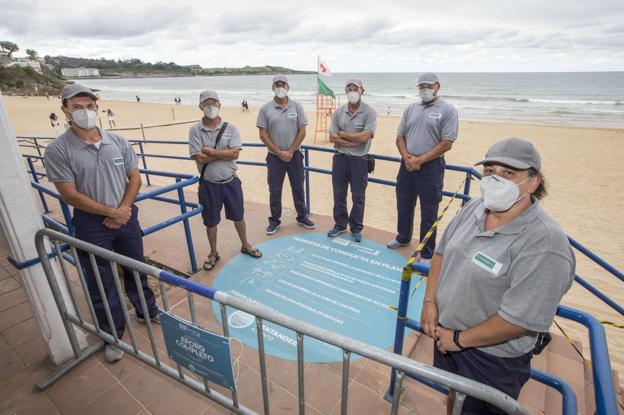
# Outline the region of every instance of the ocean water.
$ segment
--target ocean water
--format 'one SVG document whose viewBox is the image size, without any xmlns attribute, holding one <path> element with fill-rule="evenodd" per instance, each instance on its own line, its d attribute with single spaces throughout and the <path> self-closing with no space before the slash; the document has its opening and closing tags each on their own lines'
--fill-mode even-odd
<svg viewBox="0 0 624 415">
<path fill-rule="evenodd" d="M 462 119 L 475 120 L 558 124 L 610 128 L 624 128 L 624 72 L 565 73 L 439 73 L 442 87 L 440 95 L 456 106 Z M 76 80 L 90 87 L 100 90 L 99 94 L 103 99 L 134 101 L 137 94 L 143 102 L 172 103 L 176 96 L 181 97 L 184 104 L 196 104 L 200 90 L 213 89 L 217 91 L 224 106 L 239 106 L 242 99 L 246 99 L 252 108 L 257 108 L 272 97 L 271 85 L 272 75 L 255 75 L 251 76 L 220 76 Z M 340 103 L 345 103 L 344 85 L 347 79 L 356 77 L 362 80 L 365 88 L 365 100 L 375 108 L 380 115 L 400 116 L 408 105 L 419 100 L 416 82 L 418 73 L 339 73 L 322 79 L 335 91 Z M 314 111 L 316 92 L 316 74 L 289 75 L 290 90 L 289 96 L 301 102 L 308 111 Z"/>
</svg>

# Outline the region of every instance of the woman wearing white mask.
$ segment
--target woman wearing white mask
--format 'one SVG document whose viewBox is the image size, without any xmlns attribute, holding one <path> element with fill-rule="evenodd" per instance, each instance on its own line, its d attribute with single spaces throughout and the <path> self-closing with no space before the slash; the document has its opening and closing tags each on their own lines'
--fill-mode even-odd
<svg viewBox="0 0 624 415">
<path fill-rule="evenodd" d="M 489 149 L 484 160 L 477 163 L 484 166 L 480 197 L 468 202 L 449 225 L 436 248 L 428 279 L 421 318 L 422 329 L 436 341 L 434 349 L 434 366 L 497 388 L 516 399 L 529 377 L 531 357 L 539 348 L 553 321 L 557 305 L 572 284 L 575 273 L 575 258 L 563 230 L 539 205 L 538 201 L 546 195 L 545 181 L 541 171 L 541 159 L 535 147 L 526 140 L 511 138 L 497 143 Z M 466 397 L 462 414 L 496 414 L 504 412 L 484 402 Z M 446 408 L 452 408 L 455 395 L 451 391 Z"/>
</svg>

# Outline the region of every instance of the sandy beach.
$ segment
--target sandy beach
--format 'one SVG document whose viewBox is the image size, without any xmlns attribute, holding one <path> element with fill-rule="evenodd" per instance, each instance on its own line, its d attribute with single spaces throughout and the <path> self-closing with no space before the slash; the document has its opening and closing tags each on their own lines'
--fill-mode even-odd
<svg viewBox="0 0 624 415">
<path fill-rule="evenodd" d="M 624 269 L 624 221 L 621 216 L 624 211 L 624 199 L 619 192 L 624 179 L 624 170 L 618 165 L 624 158 L 624 129 L 606 129 L 563 126 L 461 121 L 459 137 L 446 159 L 449 164 L 468 166 L 481 159 L 489 146 L 500 139 L 514 136 L 530 139 L 540 151 L 549 193 L 542 205 L 562 226 L 567 233 L 620 270 Z M 100 105 L 100 116 L 104 127 L 109 125 L 102 110 L 109 108 L 116 114 L 117 128 L 129 128 L 200 119 L 201 113 L 196 106 L 102 101 Z M 63 120 L 59 99 L 3 97 L 17 136 L 55 136 L 47 116 L 53 111 Z M 370 183 L 367 194 L 365 225 L 391 231 L 397 227 L 394 188 Z M 577 253 L 577 274 L 588 280 L 620 304 L 624 304 L 624 293 L 621 282 Z M 623 323 L 622 317 L 576 283 L 564 298 L 564 303 L 587 311 L 600 319 Z M 241 166 L 238 172 L 243 182 L 246 199 L 268 204 L 266 173 L 261 167 Z M 245 114 L 237 108 L 221 108 L 222 117 L 239 128 L 245 143 L 260 143 L 256 125 L 257 107 Z M 373 153 L 398 156 L 395 145 L 396 129 L 399 117 L 380 117 L 372 148 Z M 316 214 L 330 215 L 333 203 L 330 176 L 313 174 L 311 189 L 311 209 Z M 191 123 L 167 127 L 144 128 L 145 139 L 186 141 Z M 621 376 L 624 372 L 624 330 L 607 327 L 611 359 Z M 148 158 L 148 167 L 152 169 L 197 173 L 193 162 Z M 144 152 L 185 156 L 189 153 L 186 146 L 147 144 Z M 396 163 L 378 161 L 374 177 L 394 179 L 398 168 Z M 567 322 L 562 324 L 572 337 L 583 339 L 586 352 L 588 348 L 584 327 Z M 241 153 L 241 160 L 264 161 L 266 150 L 247 148 Z M 450 172 L 445 177 L 445 191 L 455 191 L 463 180 L 463 175 Z M 331 169 L 329 154 L 312 153 L 311 166 Z M 316 121 L 314 114 L 307 114 L 310 122 L 305 144 L 314 144 L 314 128 Z M 125 138 L 142 138 L 141 129 L 120 132 Z M 460 205 L 456 200 L 441 225 L 442 230 Z M 290 192 L 284 190 L 284 207 L 293 207 Z M 316 145 L 330 146 L 324 138 L 317 138 Z M 478 182 L 473 182 L 472 195 L 478 194 Z"/>
</svg>

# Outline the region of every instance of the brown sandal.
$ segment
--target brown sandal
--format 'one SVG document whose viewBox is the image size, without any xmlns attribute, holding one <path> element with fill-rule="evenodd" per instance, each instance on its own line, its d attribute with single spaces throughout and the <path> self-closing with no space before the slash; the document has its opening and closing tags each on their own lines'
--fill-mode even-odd
<svg viewBox="0 0 624 415">
<path fill-rule="evenodd" d="M 249 244 L 249 248 L 242 247 L 241 249 L 241 253 L 251 256 L 253 258 L 259 258 L 262 256 L 262 252 L 260 250 L 256 248 Z"/>
<path fill-rule="evenodd" d="M 203 266 L 202 268 L 207 271 L 213 270 L 217 263 L 220 259 L 220 257 L 218 253 L 216 253 L 216 254 L 208 256 L 208 260 L 204 262 Z"/>
</svg>

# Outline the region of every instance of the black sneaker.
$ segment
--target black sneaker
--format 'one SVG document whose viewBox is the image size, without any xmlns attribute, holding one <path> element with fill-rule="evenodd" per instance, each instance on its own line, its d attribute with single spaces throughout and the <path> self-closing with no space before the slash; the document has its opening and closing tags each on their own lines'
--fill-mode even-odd
<svg viewBox="0 0 624 415">
<path fill-rule="evenodd" d="M 335 227 L 334 227 L 328 231 L 327 235 L 330 237 L 335 237 L 346 232 L 346 229 L 342 229 Z"/>
<path fill-rule="evenodd" d="M 265 232 L 267 235 L 271 235 L 275 233 L 279 228 L 280 225 L 278 224 L 270 223 L 266 229 Z"/>
<path fill-rule="evenodd" d="M 315 229 L 316 225 L 307 217 L 302 219 L 301 220 L 297 219 L 297 223 L 302 226 L 303 226 L 308 229 Z"/>
</svg>

